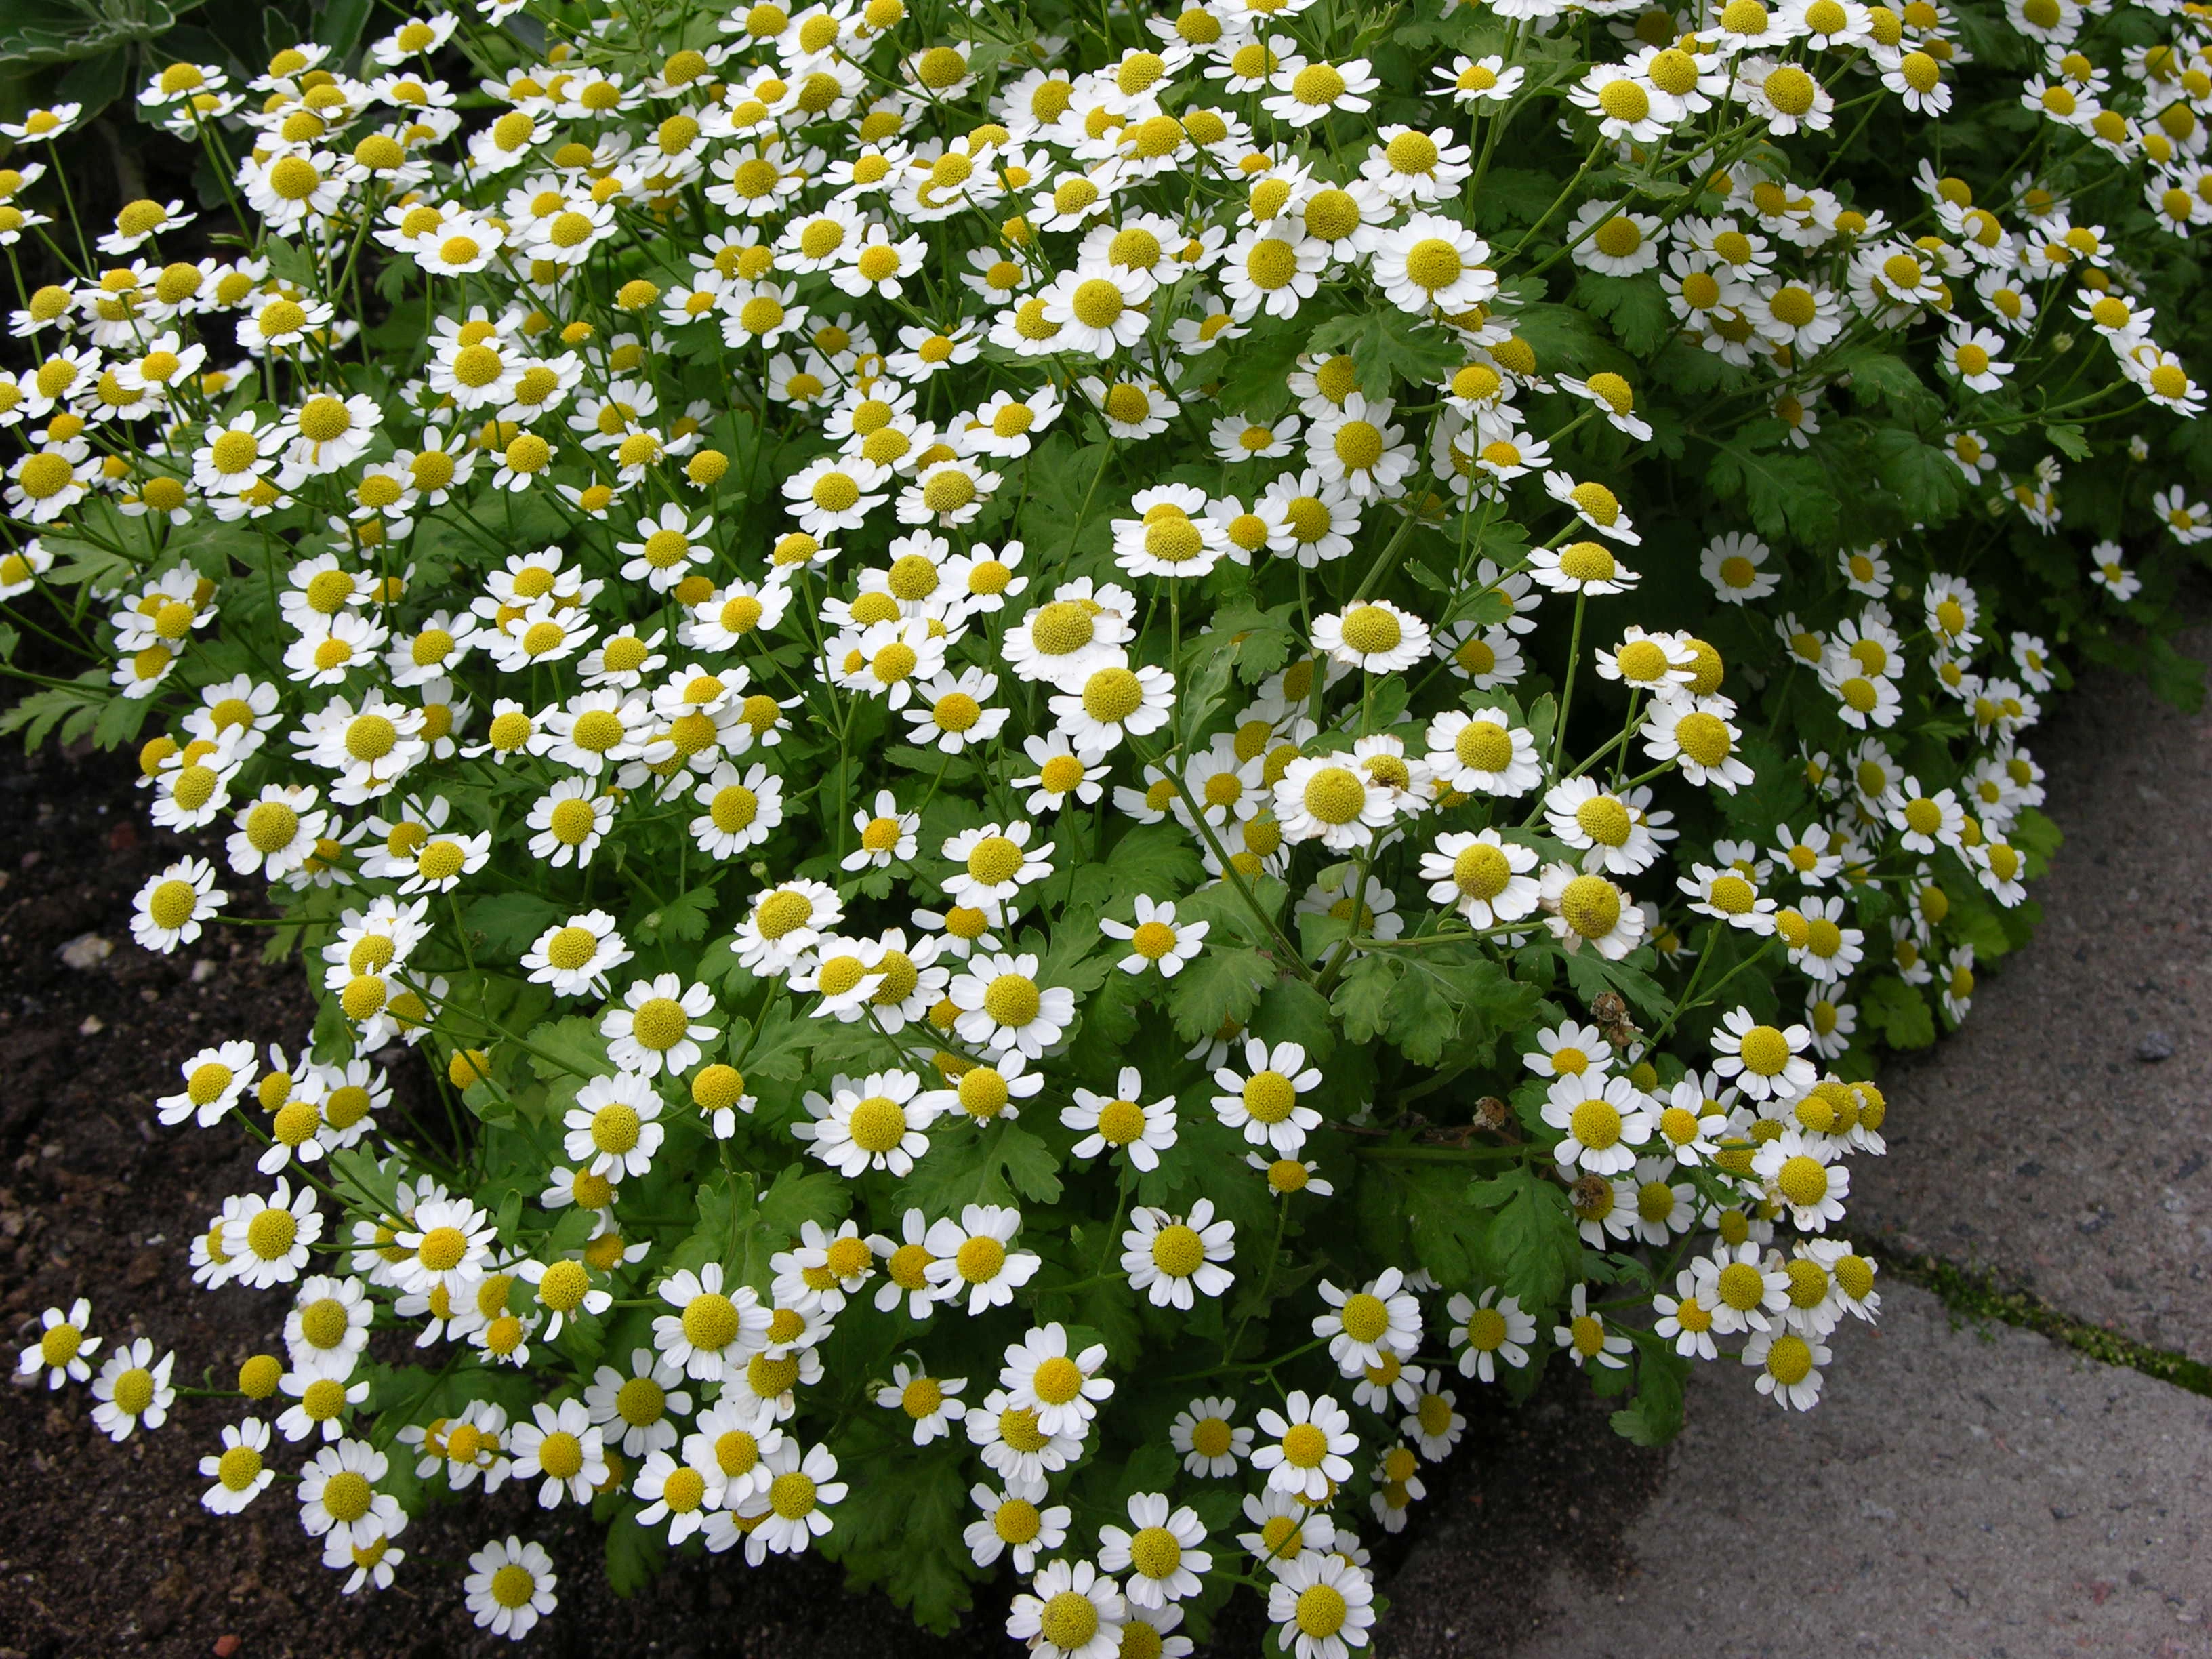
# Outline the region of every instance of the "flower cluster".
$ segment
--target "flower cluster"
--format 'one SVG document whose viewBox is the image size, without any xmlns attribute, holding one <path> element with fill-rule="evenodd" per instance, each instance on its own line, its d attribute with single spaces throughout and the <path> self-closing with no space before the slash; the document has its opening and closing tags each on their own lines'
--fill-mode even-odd
<svg viewBox="0 0 2212 1659">
<path fill-rule="evenodd" d="M 1156 10 L 840 1 L 704 15 L 484 0 L 412 20 L 353 55 L 302 45 L 259 70 L 177 61 L 139 95 L 146 117 L 223 161 L 210 216 L 243 231 L 200 258 L 183 203 L 131 203 L 95 240 L 46 210 L 40 163 L 0 169 L 0 244 L 32 239 L 73 274 L 20 296 L 0 592 L 30 624 L 96 635 L 98 665 L 27 695 L 7 726 L 136 743 L 152 820 L 204 842 L 138 895 L 136 938 L 173 951 L 265 888 L 321 1008 L 295 1053 L 222 1039 L 184 1059 L 162 1123 L 252 1134 L 269 1188 L 230 1196 L 191 1247 L 195 1278 L 270 1291 L 272 1350 L 246 1364 L 205 1503 L 230 1514 L 269 1489 L 276 1437 L 298 1449 L 300 1521 L 350 1592 L 387 1586 L 424 1501 L 507 1483 L 610 1518 L 609 1569 L 626 1589 L 678 1545 L 734 1560 L 819 1548 L 941 1628 L 1004 1558 L 1028 1581 L 1007 1627 L 1046 1659 L 1182 1652 L 1254 1573 L 1285 1653 L 1341 1659 L 1376 1617 L 1363 1525 L 1397 1531 L 1489 1389 L 1522 1398 L 1559 1352 L 1648 1441 L 1675 1431 L 1690 1362 L 1725 1358 L 1784 1409 L 1818 1401 L 1838 1327 L 1878 1314 L 1875 1264 L 1844 1236 L 1852 1160 L 1886 1151 L 1873 1048 L 1924 1045 L 2029 926 L 2023 884 L 2057 845 L 2027 735 L 2063 676 L 2050 637 L 2121 653 L 2212 523 L 2183 484 L 2203 393 L 2177 354 L 2212 195 L 2212 29 L 2168 6 L 1737 0 L 1698 9 L 1502 0 L 1434 13 L 1217 0 Z M 553 1561 L 518 1536 L 471 1558 L 468 1604 L 514 1638 L 555 1607 Z M 171 1361 L 116 1348 L 93 1384 L 110 1433 L 163 1420 Z M 22 1355 L 55 1386 L 92 1378 L 82 1302 Z M 437 1133 L 393 1109 L 402 1062 L 445 1101 Z M 66 106 L 4 131 L 33 153 L 77 118 Z M 1921 159 L 2021 151 L 1977 184 Z"/>
</svg>

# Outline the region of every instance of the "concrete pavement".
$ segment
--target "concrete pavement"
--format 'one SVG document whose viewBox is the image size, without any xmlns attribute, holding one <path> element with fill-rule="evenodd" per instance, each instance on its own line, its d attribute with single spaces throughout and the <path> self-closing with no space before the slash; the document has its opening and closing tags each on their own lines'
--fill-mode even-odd
<svg viewBox="0 0 2212 1659">
<path fill-rule="evenodd" d="M 1810 1652 L 2009 1659 L 2081 1653 L 2212 1659 L 2212 1401 L 2008 1327 L 1962 1322 L 1927 1291 L 1888 1279 L 1881 1324 L 1840 1330 L 1824 1401 L 1810 1415 L 1780 1413 L 1732 1363 L 1698 1369 L 1684 1436 L 1660 1458 L 1625 1447 L 1593 1454 L 1559 1492 L 1474 1492 L 1435 1521 L 1393 1581 L 1380 1650 L 1413 1659 L 1506 1653 L 1516 1659 L 1801 1659 Z M 2069 837 L 2051 874 L 2033 890 L 2046 916 L 2033 945 L 1984 975 L 1968 1024 L 1928 1054 L 1893 1061 L 1885 1071 L 1891 1157 L 1856 1162 L 1850 1234 L 1990 1273 L 2070 1315 L 2153 1346 L 2212 1358 L 2212 719 L 2166 709 L 2131 678 L 2092 672 L 2033 738 L 2053 817 Z M 1578 1552 L 1540 1541 L 1562 1511 L 1587 1534 Z"/>
</svg>

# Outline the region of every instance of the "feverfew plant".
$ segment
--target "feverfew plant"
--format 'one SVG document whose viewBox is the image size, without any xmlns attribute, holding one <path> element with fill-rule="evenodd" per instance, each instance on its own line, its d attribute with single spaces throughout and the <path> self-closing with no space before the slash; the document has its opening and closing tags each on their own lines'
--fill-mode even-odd
<svg viewBox="0 0 2212 1659">
<path fill-rule="evenodd" d="M 1876 1267 L 1847 1237 L 1853 1163 L 1886 1150 L 1872 1048 L 1927 1043 L 2033 919 L 2022 885 L 2057 844 L 2027 737 L 2072 644 L 2185 683 L 2159 605 L 2212 527 L 2182 325 L 2202 312 L 2190 239 L 2212 216 L 2212 33 L 2193 5 L 1736 0 L 1705 9 L 1511 0 L 1449 9 L 1200 0 L 1178 11 L 1009 0 L 643 9 L 501 0 L 416 17 L 356 53 L 303 43 L 252 76 L 179 60 L 138 101 L 218 166 L 206 212 L 144 201 L 91 227 L 41 177 L 68 106 L 10 125 L 0 243 L 40 246 L 74 274 L 19 296 L 1 580 L 18 730 L 137 743 L 151 817 L 203 845 L 139 894 L 135 936 L 173 951 L 264 887 L 321 1006 L 295 1052 L 221 1038 L 182 1061 L 169 1131 L 249 1133 L 268 1186 L 228 1198 L 191 1249 L 196 1279 L 268 1291 L 272 1350 L 245 1366 L 205 1502 L 234 1513 L 297 1465 L 301 1526 L 352 1594 L 398 1582 L 408 1516 L 519 1480 L 542 1506 L 590 1505 L 625 1591 L 678 1549 L 732 1563 L 817 1549 L 941 1629 L 1003 1560 L 1026 1579 L 1008 1627 L 1047 1657 L 1181 1650 L 1239 1584 L 1263 1590 L 1277 1650 L 1324 1659 L 1366 1644 L 1377 1608 L 1362 1531 L 1399 1529 L 1468 1422 L 1563 1354 L 1639 1442 L 1674 1434 L 1692 1362 L 1723 1362 L 1786 1410 L 1818 1402 L 1838 1326 L 1879 1313 Z M 578 1565 L 509 1535 L 470 1558 L 467 1604 L 493 1631 L 523 1637 Z M 173 1360 L 117 1345 L 92 1385 L 117 1438 L 163 1420 Z M 101 1359 L 85 1303 L 50 1312 L 21 1368 L 63 1388 Z M 388 1070 L 420 1054 L 445 1108 L 424 1125 L 397 1109 Z M 75 681 L 27 666 L 28 629 L 97 647 Z"/>
</svg>

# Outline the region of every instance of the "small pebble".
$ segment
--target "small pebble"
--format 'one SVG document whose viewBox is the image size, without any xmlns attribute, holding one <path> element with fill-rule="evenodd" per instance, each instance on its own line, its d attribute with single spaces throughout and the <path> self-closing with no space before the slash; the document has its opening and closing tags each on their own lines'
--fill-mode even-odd
<svg viewBox="0 0 2212 1659">
<path fill-rule="evenodd" d="M 88 1037 L 94 1036 L 106 1028 L 105 1023 L 97 1015 L 88 1015 L 77 1028 L 80 1036 Z"/>
<path fill-rule="evenodd" d="M 65 966 L 78 972 L 88 970 L 110 957 L 115 950 L 112 942 L 97 933 L 90 932 L 76 936 L 58 948 L 57 955 Z"/>
<path fill-rule="evenodd" d="M 2167 1032 L 2155 1030 L 2148 1033 L 2137 1042 L 2134 1057 L 2140 1062 L 2154 1063 L 2171 1058 L 2175 1052 L 2174 1041 Z"/>
</svg>

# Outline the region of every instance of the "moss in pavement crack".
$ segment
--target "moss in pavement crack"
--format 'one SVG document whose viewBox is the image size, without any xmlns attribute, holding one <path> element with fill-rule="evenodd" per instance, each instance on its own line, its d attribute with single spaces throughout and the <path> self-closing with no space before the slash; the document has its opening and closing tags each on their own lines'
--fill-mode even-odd
<svg viewBox="0 0 2212 1659">
<path fill-rule="evenodd" d="M 2212 1364 L 2134 1340 L 2118 1333 L 2075 1318 L 2025 1291 L 2006 1288 L 1995 1275 L 1924 1255 L 1911 1255 L 1861 1246 L 1864 1253 L 1877 1256 L 1886 1271 L 1935 1293 L 1959 1320 L 1996 1321 L 2033 1331 L 2106 1364 L 2127 1367 L 2204 1396 L 2212 1397 Z"/>
</svg>

